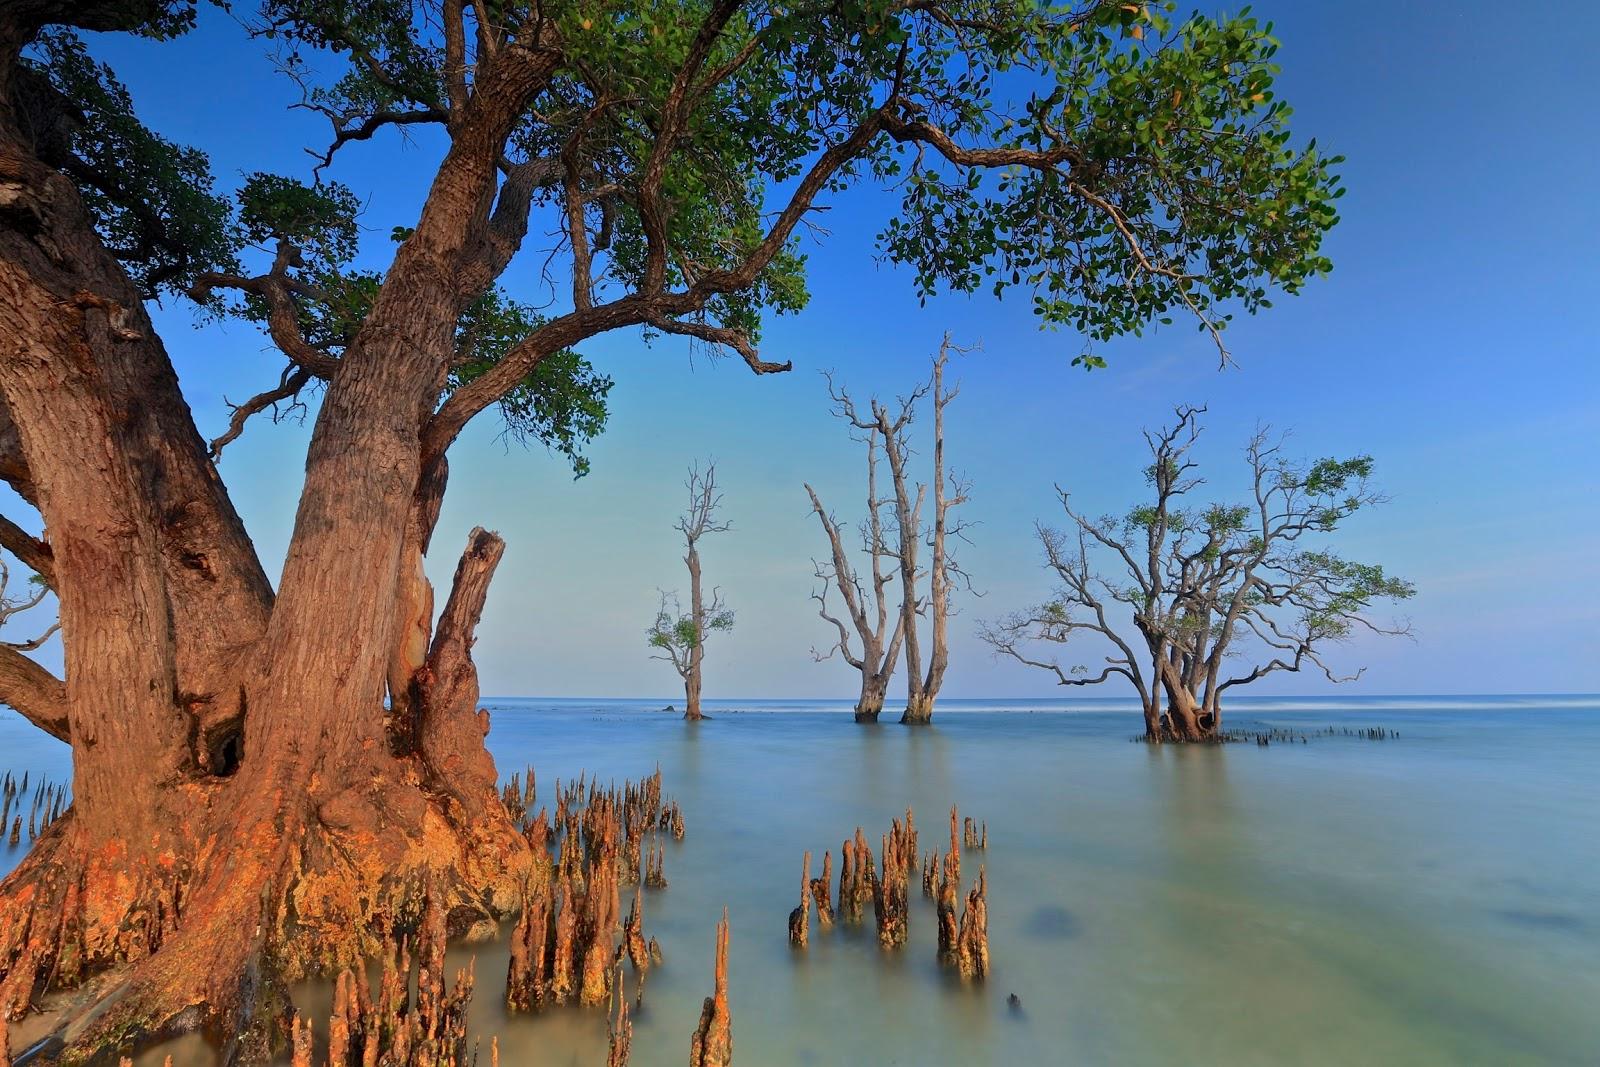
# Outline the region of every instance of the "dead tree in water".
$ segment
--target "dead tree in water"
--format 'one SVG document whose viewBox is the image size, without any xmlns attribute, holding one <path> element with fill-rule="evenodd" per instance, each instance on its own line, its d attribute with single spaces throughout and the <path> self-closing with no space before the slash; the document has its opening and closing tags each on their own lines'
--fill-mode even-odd
<svg viewBox="0 0 1600 1067">
<path fill-rule="evenodd" d="M 948 626 L 951 586 L 962 573 L 950 553 L 950 540 L 962 536 L 962 524 L 952 521 L 951 511 L 968 500 L 970 484 L 947 473 L 944 450 L 945 410 L 960 390 L 946 385 L 945 371 L 950 355 L 971 350 L 957 347 L 946 333 L 932 362 L 932 378 L 898 400 L 895 410 L 873 398 L 867 414 L 861 413 L 843 390 L 830 387 L 838 414 L 858 430 L 867 431 L 882 449 L 889 468 L 896 539 L 893 547 L 880 550 L 895 559 L 902 592 L 899 617 L 894 634 L 903 643 L 907 677 L 907 704 L 900 721 L 909 725 L 931 722 L 934 705 L 948 667 Z M 930 396 L 933 410 L 933 522 L 926 535 L 920 521 L 929 486 L 914 479 L 909 431 L 919 403 Z M 930 632 L 926 669 L 917 621 L 925 613 L 929 618 Z M 864 643 L 873 632 L 881 637 L 882 623 L 872 630 L 857 622 Z M 925 536 L 930 555 L 926 570 L 918 563 Z M 837 549 L 833 577 L 840 574 Z M 925 577 L 928 587 L 925 599 L 920 590 Z M 842 647 L 846 637 L 843 625 L 839 626 Z M 839 583 L 842 593 L 855 583 Z M 869 528 L 869 549 L 874 542 Z"/>
<path fill-rule="evenodd" d="M 690 609 L 685 614 L 674 593 L 663 593 L 657 617 L 647 634 L 650 647 L 659 650 L 653 658 L 669 661 L 684 681 L 686 700 L 685 720 L 702 719 L 701 702 L 705 645 L 710 633 L 731 631 L 735 615 L 721 600 L 719 589 L 713 588 L 709 602 L 704 597 L 699 542 L 706 534 L 726 532 L 731 525 L 717 520 L 716 515 L 721 503 L 721 494 L 717 491 L 715 464 L 710 462 L 702 473 L 697 465 L 691 468 L 686 484 L 689 492 L 689 507 L 675 525 L 684 536 L 686 551 L 684 559 L 690 578 Z"/>
<path fill-rule="evenodd" d="M 870 562 L 865 584 L 850 558 L 839 523 L 824 507 L 815 489 L 808 483 L 804 486 L 830 544 L 830 562 L 815 565 L 820 584 L 813 596 L 818 603 L 820 616 L 838 631 L 837 641 L 824 653 L 813 653 L 818 660 L 829 658 L 836 652 L 860 674 L 860 693 L 853 713 L 857 722 L 876 722 L 885 702 L 888 686 L 899 660 L 905 629 L 905 611 L 896 608 L 891 631 L 887 589 L 895 579 L 885 568 L 885 560 L 898 554 L 885 540 L 881 510 L 889 503 L 877 495 L 877 472 L 880 428 L 875 424 L 862 437 L 867 446 L 867 515 L 861 526 L 863 549 Z M 838 414 L 859 430 L 864 427 L 848 394 L 829 381 L 829 388 Z M 853 655 L 850 628 L 828 608 L 829 588 L 837 589 L 862 651 Z M 904 404 L 897 418 L 887 423 L 890 434 L 900 434 L 911 418 L 911 404 Z"/>
<path fill-rule="evenodd" d="M 925 675 L 921 673 L 921 650 L 914 607 L 903 607 L 906 628 L 907 704 L 901 723 L 924 724 L 931 721 L 935 701 L 948 667 L 948 634 L 949 600 L 952 580 L 961 573 L 949 553 L 949 538 L 961 536 L 962 524 L 951 522 L 950 511 L 968 500 L 970 484 L 952 475 L 947 478 L 944 453 L 944 411 L 960 389 L 946 387 L 943 375 L 951 353 L 969 351 L 955 346 L 947 333 L 934 360 L 930 388 L 934 417 L 933 524 L 929 542 L 931 557 L 928 565 L 930 633 L 929 659 Z M 914 552 L 906 553 L 905 547 L 917 541 L 902 525 L 900 570 L 907 605 L 914 604 L 917 578 Z M 903 458 L 899 463 L 891 462 L 895 482 L 897 507 L 906 499 Z"/>
<path fill-rule="evenodd" d="M 1363 631 L 1379 635 L 1409 634 L 1407 623 L 1379 624 L 1367 614 L 1376 601 L 1409 599 L 1414 587 L 1377 566 L 1350 561 L 1307 542 L 1333 533 L 1352 515 L 1387 499 L 1368 484 L 1374 461 L 1366 455 L 1301 464 L 1282 455 L 1282 442 L 1261 429 L 1251 439 L 1246 450 L 1249 500 L 1185 508 L 1182 499 L 1204 484 L 1189 453 L 1200 434 L 1198 407 L 1179 407 L 1174 425 L 1146 436 L 1153 458 L 1147 474 L 1153 497 L 1121 517 L 1088 518 L 1057 488 L 1072 531 L 1037 528 L 1047 563 L 1061 584 L 1053 600 L 985 626 L 983 636 L 1000 653 L 1054 673 L 1062 685 L 1092 685 L 1120 676 L 1135 686 L 1143 707 L 1146 740 L 1207 741 L 1221 737 L 1222 694 L 1270 673 L 1315 668 L 1332 682 L 1349 681 L 1361 674 L 1339 675 L 1324 658 L 1327 648 Z M 1065 667 L 1027 652 L 1030 642 L 1064 644 L 1077 634 L 1093 634 L 1111 646 L 1098 675 L 1085 666 Z M 1244 673 L 1224 676 L 1224 661 L 1241 656 L 1255 661 Z M 1099 572 L 1091 557 L 1096 552 L 1110 559 L 1113 574 Z"/>
<path fill-rule="evenodd" d="M 892 501 L 878 496 L 878 449 L 906 451 L 904 435 L 912 420 L 920 392 L 902 400 L 893 418 L 877 400 L 870 401 L 870 419 L 862 418 L 849 394 L 829 378 L 827 392 L 834 402 L 834 414 L 849 423 L 867 447 L 867 517 L 861 522 L 861 540 L 870 568 L 865 581 L 851 562 L 842 531 L 809 483 L 804 486 L 829 545 L 829 563 L 816 564 L 818 614 L 838 631 L 838 640 L 824 653 L 812 653 L 823 660 L 836 652 L 861 674 L 861 694 L 856 701 L 856 722 L 874 724 L 883 708 L 906 633 L 906 612 L 903 605 L 891 611 L 887 592 L 895 577 L 885 566 L 885 560 L 898 560 L 902 550 L 886 541 L 882 512 Z M 830 588 L 837 589 L 862 650 L 860 655 L 851 653 L 850 628 L 826 606 Z M 910 528 L 915 528 L 923 505 L 921 492 L 910 513 Z"/>
</svg>

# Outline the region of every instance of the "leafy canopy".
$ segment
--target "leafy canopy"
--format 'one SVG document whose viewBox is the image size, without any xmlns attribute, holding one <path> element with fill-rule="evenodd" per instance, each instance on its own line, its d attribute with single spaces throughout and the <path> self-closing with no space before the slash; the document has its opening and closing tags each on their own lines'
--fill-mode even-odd
<svg viewBox="0 0 1600 1067">
<path fill-rule="evenodd" d="M 884 256 L 911 269 L 918 293 L 1025 290 L 1042 325 L 1070 327 L 1091 342 L 1139 332 L 1179 312 L 1216 336 L 1238 308 L 1252 313 L 1329 268 L 1321 237 L 1337 220 L 1338 161 L 1291 136 L 1289 106 L 1274 95 L 1276 41 L 1253 15 L 1177 17 L 1175 4 L 1057 3 L 1034 0 L 809 0 L 765 6 L 692 0 L 642 6 L 630 0 L 560 0 L 531 7 L 508 1 L 482 7 L 474 24 L 521 39 L 541 26 L 540 44 L 559 53 L 557 68 L 509 138 L 510 161 L 562 159 L 583 196 L 577 210 L 598 255 L 594 286 L 620 295 L 649 287 L 652 246 L 664 246 L 663 282 L 680 288 L 741 266 L 775 230 L 772 219 L 822 152 L 842 147 L 877 114 L 877 130 L 827 175 L 832 192 L 872 178 L 899 190 L 902 206 L 879 233 Z M 329 51 L 347 61 L 340 76 L 317 82 L 308 99 L 346 130 L 360 117 L 449 111 L 447 51 L 431 4 L 391 0 L 266 0 L 262 26 L 284 45 L 289 67 L 311 81 L 312 57 Z M 693 316 L 757 341 L 764 315 L 799 310 L 807 299 L 798 230 L 791 230 L 747 284 L 712 291 Z M 720 25 L 681 115 L 672 110 L 675 86 L 704 24 Z M 566 240 L 567 182 L 551 181 L 534 198 L 551 209 L 547 232 Z M 662 160 L 655 158 L 664 128 L 678 120 L 683 132 Z M 653 236 L 650 200 L 658 200 L 661 230 Z"/>
<path fill-rule="evenodd" d="M 1044 327 L 1073 329 L 1090 346 L 1184 316 L 1211 335 L 1226 360 L 1222 331 L 1237 311 L 1255 312 L 1329 268 L 1321 237 L 1337 221 L 1338 161 L 1292 135 L 1289 107 L 1274 94 L 1276 41 L 1254 16 L 1179 15 L 1175 3 L 1030 0 L 676 0 L 645 6 L 634 0 L 499 0 L 461 5 L 435 0 L 260 0 L 253 27 L 332 132 L 332 145 L 308 177 L 251 175 L 231 203 L 214 193 L 204 155 L 169 144 L 137 124 L 125 94 L 68 34 L 41 38 L 35 60 L 62 98 L 99 118 L 73 137 L 73 155 L 101 173 L 124 154 L 142 161 L 137 188 L 100 189 L 95 206 L 108 242 L 137 270 L 156 220 L 169 228 L 165 257 L 142 278 L 148 288 L 188 288 L 198 272 L 274 255 L 275 292 L 290 292 L 304 339 L 334 356 L 360 329 L 385 272 L 353 266 L 360 241 L 358 197 L 323 174 L 339 152 L 390 129 L 432 123 L 454 139 L 491 136 L 500 178 L 490 229 L 511 248 L 465 293 L 445 390 L 472 392 L 472 412 L 495 399 L 513 436 L 549 442 L 583 470 L 576 450 L 603 421 L 606 380 L 559 342 L 531 353 L 525 343 L 592 305 L 618 313 L 575 337 L 624 326 L 683 335 L 738 351 L 759 371 L 782 368 L 755 355 L 765 318 L 806 306 L 806 226 L 819 200 L 871 181 L 895 191 L 901 204 L 878 232 L 882 255 L 908 269 L 923 300 L 939 292 L 1023 292 Z M 527 236 L 567 262 L 572 291 L 539 314 L 496 282 Z M 151 32 L 175 32 L 193 15 L 186 2 L 142 4 Z M 245 285 L 243 297 L 212 307 L 262 321 L 272 308 Z M 1075 362 L 1092 370 L 1105 360 L 1087 350 Z M 482 118 L 504 104 L 510 120 L 495 125 Z"/>
</svg>

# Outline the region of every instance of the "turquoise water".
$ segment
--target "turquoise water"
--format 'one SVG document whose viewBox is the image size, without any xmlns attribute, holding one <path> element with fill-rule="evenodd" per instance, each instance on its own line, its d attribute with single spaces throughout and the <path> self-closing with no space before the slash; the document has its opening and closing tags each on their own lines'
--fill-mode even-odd
<svg viewBox="0 0 1600 1067">
<path fill-rule="evenodd" d="M 1181 749 L 1129 743 L 1139 723 L 1120 701 L 943 701 L 932 729 L 854 725 L 843 701 L 712 702 L 713 720 L 692 728 L 653 701 L 491 700 L 491 745 L 505 775 L 532 762 L 546 800 L 557 776 L 637 777 L 659 765 L 689 824 L 685 842 L 667 845 L 667 890 L 645 894 L 645 931 L 662 942 L 667 965 L 651 973 L 634 1033 L 635 1065 L 683 1064 L 702 996 L 710 992 L 714 921 L 726 903 L 732 922 L 730 973 L 735 1053 L 740 1064 L 1600 1064 L 1600 702 L 1597 697 L 1239 699 L 1230 724 L 1305 730 L 1379 725 L 1400 731 L 1393 741 L 1314 736 L 1309 744 Z M 797 954 L 785 942 L 785 920 L 797 897 L 801 852 L 833 849 L 860 824 L 873 842 L 910 803 L 926 848 L 939 844 L 951 803 L 988 824 L 990 849 L 964 856 L 966 877 L 987 866 L 993 975 L 982 985 L 962 985 L 935 965 L 932 905 L 914 887 L 909 946 L 884 955 L 870 929 L 812 932 L 812 948 Z M 604 1062 L 604 1021 L 576 1010 L 508 1020 L 500 1007 L 504 949 L 479 944 L 475 1030 L 498 1036 L 505 1064 L 560 1065 Z M 66 751 L 4 712 L 0 720 L 0 767 L 66 774 Z M 210 1062 L 193 1041 L 179 1048 L 180 1062 Z M 0 870 L 17 859 L 0 844 Z"/>
</svg>

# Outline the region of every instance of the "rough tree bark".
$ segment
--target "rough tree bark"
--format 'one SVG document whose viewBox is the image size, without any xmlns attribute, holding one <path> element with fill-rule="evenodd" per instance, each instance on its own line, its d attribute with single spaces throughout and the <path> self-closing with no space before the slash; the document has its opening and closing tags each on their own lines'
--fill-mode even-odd
<svg viewBox="0 0 1600 1067">
<path fill-rule="evenodd" d="M 63 620 L 67 733 L 74 746 L 74 807 L 5 882 L 0 898 L 0 1009 L 15 1017 L 44 986 L 93 978 L 62 1029 L 69 1047 L 88 1050 L 212 1018 L 232 1037 L 227 1057 L 261 1059 L 278 1038 L 287 981 L 314 968 L 369 953 L 378 926 L 398 918 L 425 877 L 447 898 L 456 925 L 509 909 L 529 853 L 494 797 L 467 649 L 483 590 L 460 589 L 461 609 L 447 612 L 427 664 L 441 688 L 425 711 L 422 745 L 393 750 L 383 705 L 408 520 L 421 480 L 423 424 L 438 396 L 461 300 L 451 282 L 482 204 L 493 194 L 499 145 L 549 63 L 529 53 L 498 64 L 461 118 L 413 237 L 400 250 L 377 303 L 332 376 L 312 440 L 291 549 L 275 599 L 194 426 L 137 290 L 101 244 L 73 184 L 37 158 L 9 108 L 0 109 L 0 332 L 0 391 L 17 446 L 4 463 L 8 482 L 41 510 Z"/>
</svg>

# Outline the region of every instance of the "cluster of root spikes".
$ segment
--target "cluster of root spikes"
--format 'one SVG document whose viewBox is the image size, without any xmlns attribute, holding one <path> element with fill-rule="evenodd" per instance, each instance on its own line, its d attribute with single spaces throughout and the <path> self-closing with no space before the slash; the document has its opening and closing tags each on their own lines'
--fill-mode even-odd
<svg viewBox="0 0 1600 1067">
<path fill-rule="evenodd" d="M 1373 727 L 1355 728 L 1330 726 L 1322 730 L 1308 733 L 1278 728 L 1259 730 L 1238 729 L 1225 731 L 1222 736 L 1228 741 L 1243 742 L 1253 740 L 1258 747 L 1268 747 L 1273 744 L 1308 744 L 1312 737 L 1347 737 L 1371 741 L 1381 741 L 1399 738 L 1398 732 L 1384 727 Z"/>
<path fill-rule="evenodd" d="M 912 810 L 908 808 L 904 820 L 893 819 L 890 831 L 882 836 L 878 863 L 861 827 L 842 843 L 837 918 L 854 926 L 861 923 L 870 902 L 881 947 L 894 950 L 907 943 L 909 922 L 908 879 L 917 869 L 917 833 Z M 982 979 L 989 971 L 985 871 L 980 867 L 976 883 L 967 895 L 959 920 L 955 914 L 960 892 L 962 846 L 974 851 L 987 849 L 987 828 L 968 817 L 963 825 L 954 806 L 950 813 L 950 848 L 942 857 L 935 851 L 925 855 L 921 865 L 923 894 L 936 902 L 939 962 L 955 968 L 963 978 Z M 802 948 L 808 944 L 811 911 L 814 906 L 820 928 L 826 930 L 835 925 L 836 913 L 830 897 L 832 852 L 824 852 L 821 878 L 811 878 L 811 852 L 803 854 L 801 902 L 789 915 L 788 929 L 790 944 Z"/>
<path fill-rule="evenodd" d="M 727 965 L 729 934 L 728 913 L 726 907 L 717 928 L 713 994 L 705 998 L 700 1018 L 690 1042 L 690 1067 L 730 1067 L 732 1060 L 731 1016 L 728 999 Z M 606 1067 L 627 1067 L 631 1050 L 632 1027 L 620 959 L 615 969 L 614 990 L 608 1013 L 608 1051 Z"/>
<path fill-rule="evenodd" d="M 26 835 L 30 844 L 71 805 L 67 786 L 50 782 L 42 776 L 35 778 L 30 795 L 30 773 L 25 771 L 19 781 L 8 771 L 0 781 L 0 833 L 4 833 L 9 823 L 9 832 L 5 839 L 8 846 L 17 846 L 22 842 L 23 827 L 23 808 L 27 808 Z"/>
<path fill-rule="evenodd" d="M 625 958 L 635 971 L 636 1002 L 643 994 L 645 975 L 662 958 L 658 944 L 643 937 L 643 887 L 665 887 L 663 836 L 683 837 L 683 818 L 677 804 L 662 797 L 660 768 L 649 778 L 605 789 L 581 776 L 563 788 L 558 780 L 553 823 L 544 808 L 530 819 L 525 816 L 534 794 L 531 770 L 524 785 L 516 779 L 504 789 L 507 802 L 519 820 L 539 862 L 525 890 L 522 911 L 512 933 L 506 997 L 509 1009 L 522 1012 L 575 1002 L 589 1007 L 612 1004 L 620 965 Z M 624 918 L 621 902 L 623 885 L 635 887 L 630 911 Z"/>
<path fill-rule="evenodd" d="M 467 1009 L 474 991 L 475 979 L 472 964 L 456 972 L 452 985 L 446 983 L 446 927 L 444 910 L 430 899 L 415 939 L 401 937 L 392 954 L 386 955 L 375 995 L 363 973 L 346 969 L 338 973 L 327 1031 L 327 1064 L 331 1067 L 375 1067 L 379 1064 L 402 1064 L 414 1067 L 465 1067 L 478 1061 L 477 1048 L 469 1048 L 466 1027 Z M 314 1032 L 311 1021 L 295 1017 L 291 1033 L 292 1067 L 313 1067 Z M 414 970 L 416 999 L 409 996 Z"/>
</svg>

